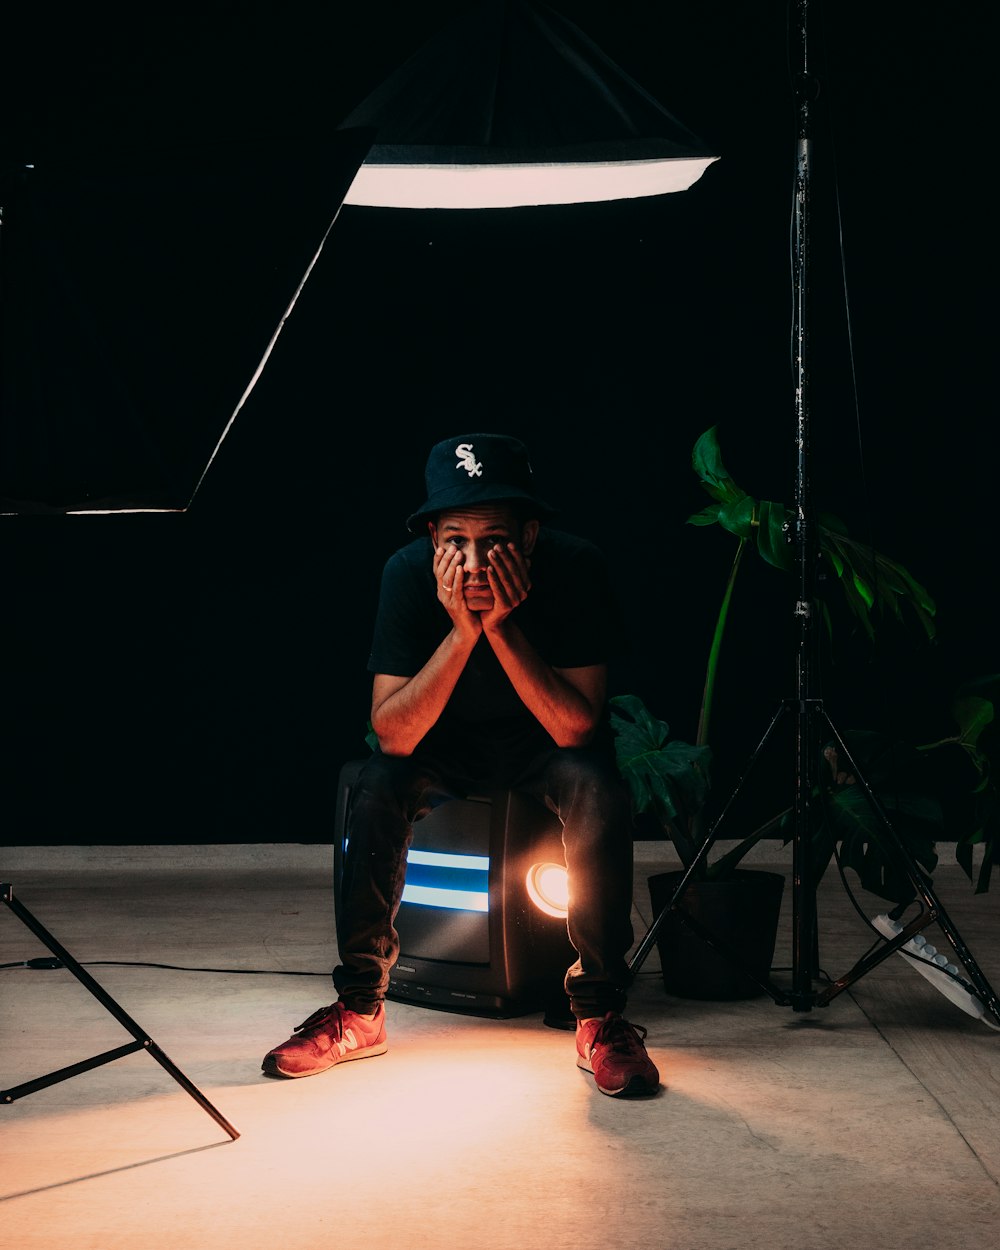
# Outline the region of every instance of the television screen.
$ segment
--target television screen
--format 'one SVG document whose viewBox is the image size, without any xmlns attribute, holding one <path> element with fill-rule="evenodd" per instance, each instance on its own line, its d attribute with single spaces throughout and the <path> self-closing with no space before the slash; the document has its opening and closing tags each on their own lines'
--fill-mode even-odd
<svg viewBox="0 0 1000 1250">
<path fill-rule="evenodd" d="M 561 981 L 576 956 L 568 940 L 565 918 L 546 915 L 530 901 L 526 881 L 529 868 L 537 862 L 563 862 L 560 822 L 543 805 L 513 791 L 446 800 L 414 824 L 404 891 L 396 921 L 401 953 L 390 978 L 389 998 L 482 1015 L 516 1015 L 542 1009 L 551 1017 L 566 1017 L 569 1008 Z M 335 904 L 338 914 L 346 839 L 346 819 L 351 789 L 362 764 L 352 760 L 341 769 L 334 844 Z"/>
</svg>

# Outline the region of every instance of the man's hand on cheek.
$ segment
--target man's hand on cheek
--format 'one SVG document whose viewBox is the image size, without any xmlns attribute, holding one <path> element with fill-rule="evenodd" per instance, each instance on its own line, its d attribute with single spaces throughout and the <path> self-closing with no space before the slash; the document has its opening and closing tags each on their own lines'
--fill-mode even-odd
<svg viewBox="0 0 1000 1250">
<path fill-rule="evenodd" d="M 477 614 L 470 611 L 466 602 L 464 556 L 456 547 L 440 546 L 435 549 L 433 568 L 437 589 L 437 597 L 457 627 L 480 632 L 481 624 Z"/>
<path fill-rule="evenodd" d="M 498 544 L 489 551 L 489 582 L 493 593 L 494 603 L 491 609 L 483 613 L 484 628 L 496 624 L 504 619 L 527 598 L 530 589 L 529 562 L 513 542 L 503 545 Z"/>
</svg>

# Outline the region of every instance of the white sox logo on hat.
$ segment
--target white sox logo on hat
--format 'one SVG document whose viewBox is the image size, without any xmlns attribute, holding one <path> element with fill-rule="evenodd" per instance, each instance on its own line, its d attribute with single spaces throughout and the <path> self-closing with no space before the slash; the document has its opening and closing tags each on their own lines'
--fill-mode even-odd
<svg viewBox="0 0 1000 1250">
<path fill-rule="evenodd" d="M 459 469 L 464 469 L 470 478 L 482 476 L 482 462 L 477 462 L 473 453 L 473 443 L 462 443 L 456 447 L 455 452 L 459 462 L 454 468 Z"/>
</svg>

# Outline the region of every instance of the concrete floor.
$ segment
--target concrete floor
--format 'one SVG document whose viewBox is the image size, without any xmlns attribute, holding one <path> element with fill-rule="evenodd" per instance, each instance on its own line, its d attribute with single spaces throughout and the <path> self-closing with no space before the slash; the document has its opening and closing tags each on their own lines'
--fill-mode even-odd
<svg viewBox="0 0 1000 1250">
<path fill-rule="evenodd" d="M 663 1089 L 653 1100 L 622 1102 L 602 1096 L 574 1062 L 572 1037 L 531 1015 L 498 1022 L 390 1002 L 388 1055 L 298 1082 L 263 1078 L 260 1058 L 313 1009 L 331 1000 L 332 937 L 329 846 L 15 848 L 4 855 L 0 875 L 20 901 L 142 1028 L 239 1135 L 235 1141 L 149 1054 L 140 1051 L 21 1097 L 1 1108 L 3 1243 L 18 1250 L 179 1250 L 293 1250 L 298 1247 L 500 1250 L 645 1246 L 681 1250 L 960 1247 L 995 1244 L 1000 1214 L 1000 1031 L 965 1013 L 895 954 L 822 1008 L 799 1013 L 765 998 L 711 1003 L 666 994 L 655 948 L 642 966 L 627 1014 L 649 1030 L 647 1043 L 662 1072 Z M 3 988 L 0 1087 L 7 1089 L 131 1041 L 119 1022 L 68 972 L 23 967 L 48 951 L 8 907 L 0 924 Z M 986 978 L 1000 985 L 1000 922 L 996 894 L 977 897 L 958 869 L 950 864 L 935 877 L 937 894 Z M 821 965 L 836 978 L 848 970 L 872 941 L 832 871 L 818 893 Z M 649 924 L 647 877 L 673 865 L 661 844 L 636 847 L 636 938 Z M 790 963 L 790 918 L 784 915 L 774 966 Z M 880 900 L 860 898 L 868 915 L 888 909 Z M 755 864 L 788 873 L 787 862 Z"/>
</svg>

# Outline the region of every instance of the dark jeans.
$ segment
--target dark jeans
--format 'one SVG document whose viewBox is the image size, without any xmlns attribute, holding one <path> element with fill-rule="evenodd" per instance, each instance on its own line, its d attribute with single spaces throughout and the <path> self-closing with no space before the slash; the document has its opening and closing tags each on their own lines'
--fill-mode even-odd
<svg viewBox="0 0 1000 1250">
<path fill-rule="evenodd" d="M 633 840 L 628 794 L 616 770 L 603 752 L 587 749 L 553 749 L 540 756 L 505 785 L 536 797 L 560 818 L 572 901 L 567 921 L 569 940 L 578 956 L 563 981 L 573 1014 L 580 1019 L 623 1010 L 631 977 L 625 957 L 632 944 Z M 352 792 L 341 900 L 340 947 L 341 964 L 333 970 L 333 981 L 341 999 L 355 1011 L 369 1012 L 384 998 L 400 948 L 394 922 L 403 890 L 413 821 L 428 813 L 442 794 L 460 797 L 475 790 L 473 783 L 448 775 L 438 762 L 425 756 L 393 757 L 376 752 L 366 763 Z"/>
</svg>

